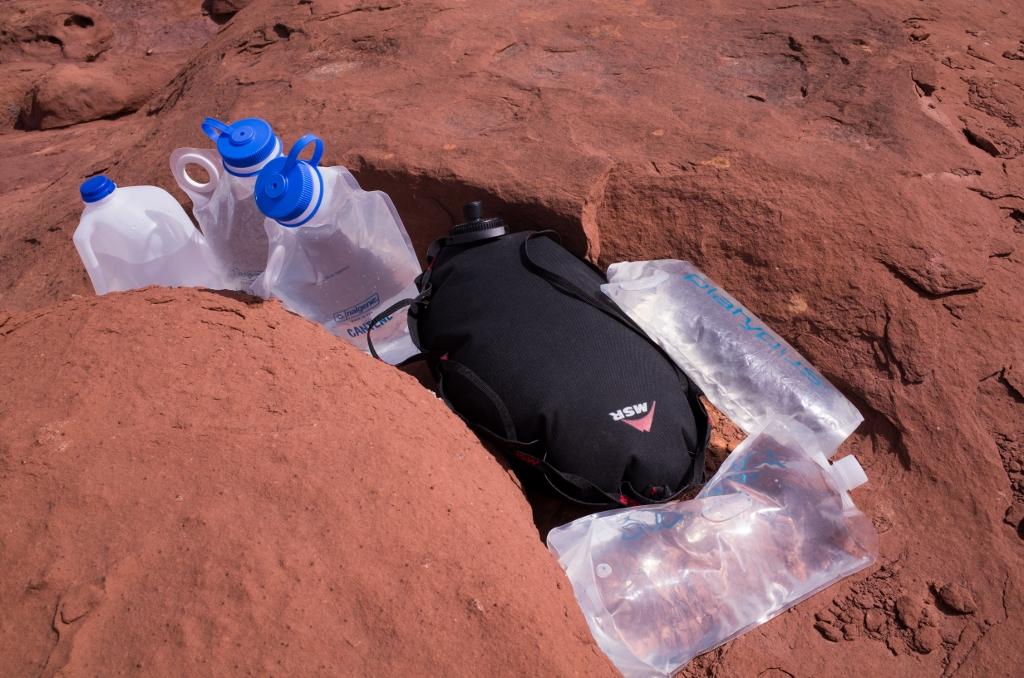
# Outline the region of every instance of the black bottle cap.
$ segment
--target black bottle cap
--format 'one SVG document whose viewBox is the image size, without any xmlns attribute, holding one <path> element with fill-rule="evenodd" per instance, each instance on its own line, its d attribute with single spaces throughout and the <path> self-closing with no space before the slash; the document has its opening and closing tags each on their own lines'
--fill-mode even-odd
<svg viewBox="0 0 1024 678">
<path fill-rule="evenodd" d="M 455 226 L 451 231 L 451 235 L 456 235 L 491 229 L 504 227 L 505 223 L 500 217 L 483 218 L 483 207 L 481 201 L 472 201 L 464 205 L 462 210 L 465 221 Z"/>
<path fill-rule="evenodd" d="M 482 202 L 477 200 L 465 204 L 462 209 L 465 222 L 472 222 L 481 220 L 483 211 Z"/>
</svg>

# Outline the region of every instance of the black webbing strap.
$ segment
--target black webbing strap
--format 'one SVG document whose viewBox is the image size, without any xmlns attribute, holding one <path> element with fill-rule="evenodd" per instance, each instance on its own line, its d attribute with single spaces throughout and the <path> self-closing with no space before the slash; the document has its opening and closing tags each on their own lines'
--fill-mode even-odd
<svg viewBox="0 0 1024 678">
<path fill-rule="evenodd" d="M 549 466 L 545 467 L 552 471 L 543 475 L 550 487 L 559 494 L 573 502 L 583 505 L 597 507 L 607 507 L 611 505 L 623 506 L 642 502 L 628 500 L 621 494 L 617 497 L 605 492 L 583 477 L 557 471 Z"/>
<path fill-rule="evenodd" d="M 393 304 L 373 317 L 367 330 L 367 345 L 369 352 L 373 358 L 381 360 L 381 358 L 375 349 L 372 339 L 372 332 L 378 326 L 382 319 L 405 307 L 410 307 L 411 314 L 413 305 L 424 305 L 430 293 L 430 288 L 428 288 L 415 297 L 401 300 Z M 421 352 L 408 358 L 400 363 L 403 365 L 407 363 L 421 358 L 424 354 Z M 414 344 L 420 348 L 413 332 L 412 322 L 409 326 L 410 333 L 413 337 Z"/>
<path fill-rule="evenodd" d="M 536 237 L 546 237 L 551 231 L 537 231 L 528 235 L 522 246 L 522 256 L 524 261 L 531 270 L 557 288 L 569 295 L 608 315 L 641 336 L 662 355 L 665 360 L 675 369 L 688 394 L 694 394 L 695 385 L 661 346 L 651 339 L 647 333 L 612 301 L 602 295 L 596 298 L 587 294 L 571 281 L 541 265 L 529 253 L 529 241 Z M 603 278 L 604 274 L 588 263 L 584 261 Z"/>
<path fill-rule="evenodd" d="M 608 315 L 638 333 L 650 342 L 650 339 L 640 327 L 610 300 L 600 297 L 596 298 L 587 294 L 574 283 L 545 267 L 532 257 L 529 250 L 530 241 L 538 237 L 547 237 L 553 232 L 547 231 L 531 232 L 523 242 L 521 252 L 524 261 L 530 269 L 554 286 L 569 295 Z"/>
<path fill-rule="evenodd" d="M 448 246 L 463 245 L 474 242 L 496 238 L 507 234 L 507 226 L 502 225 L 476 231 L 471 231 L 442 237 L 435 240 L 428 246 L 427 255 L 427 260 L 428 264 L 432 263 L 441 249 Z"/>
<path fill-rule="evenodd" d="M 466 380 L 486 399 L 498 416 L 502 425 L 503 433 L 499 434 L 480 424 L 469 421 L 460 414 L 464 421 L 473 428 L 478 429 L 497 441 L 503 443 L 518 446 L 524 445 L 529 446 L 537 442 L 525 444 L 518 440 L 515 426 L 510 412 L 498 394 L 482 379 L 466 366 L 442 355 L 439 364 L 438 393 L 442 399 L 453 411 L 457 411 L 445 392 L 446 373 L 454 373 Z"/>
<path fill-rule="evenodd" d="M 496 392 L 481 378 L 463 364 L 442 356 L 438 364 L 438 394 L 444 403 L 472 429 L 509 448 L 514 456 L 528 465 L 542 470 L 550 485 L 561 494 L 578 503 L 595 506 L 624 503 L 622 495 L 612 496 L 584 478 L 558 470 L 549 463 L 542 454 L 540 441 L 525 442 L 518 440 L 514 423 L 507 407 Z M 445 392 L 445 371 L 464 377 L 491 404 L 501 421 L 505 435 L 500 435 L 484 425 L 471 421 L 455 407 Z"/>
</svg>

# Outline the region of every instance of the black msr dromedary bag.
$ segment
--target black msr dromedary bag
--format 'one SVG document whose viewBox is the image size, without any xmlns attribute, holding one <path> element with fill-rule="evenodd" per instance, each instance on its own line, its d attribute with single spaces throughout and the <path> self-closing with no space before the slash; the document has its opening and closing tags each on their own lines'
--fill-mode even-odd
<svg viewBox="0 0 1024 678">
<path fill-rule="evenodd" d="M 671 499 L 701 480 L 710 425 L 696 388 L 675 364 L 630 319 L 599 291 L 606 277 L 559 245 L 551 232 L 508 232 L 501 218 L 482 219 L 480 202 L 464 206 L 465 221 L 429 247 L 427 269 L 416 281 L 421 294 L 383 311 L 372 323 L 408 305 L 411 337 L 437 377 L 439 396 L 475 430 L 542 472 L 554 488 L 573 501 L 595 505 L 652 503 Z"/>
</svg>

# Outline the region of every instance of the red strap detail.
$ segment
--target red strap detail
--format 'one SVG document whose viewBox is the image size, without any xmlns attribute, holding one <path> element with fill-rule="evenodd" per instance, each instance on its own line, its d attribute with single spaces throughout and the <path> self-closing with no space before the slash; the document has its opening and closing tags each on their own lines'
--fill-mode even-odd
<svg viewBox="0 0 1024 678">
<path fill-rule="evenodd" d="M 514 454 L 518 459 L 532 466 L 536 466 L 540 464 L 540 459 L 539 459 L 519 450 L 515 450 Z"/>
</svg>

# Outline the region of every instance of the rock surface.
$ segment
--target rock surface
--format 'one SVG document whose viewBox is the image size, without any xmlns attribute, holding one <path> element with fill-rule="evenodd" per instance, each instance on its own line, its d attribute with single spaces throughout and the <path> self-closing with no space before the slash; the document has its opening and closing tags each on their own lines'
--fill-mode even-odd
<svg viewBox="0 0 1024 678">
<path fill-rule="evenodd" d="M 35 130 L 66 126 L 131 113 L 169 82 L 193 50 L 203 44 L 217 28 L 215 22 L 199 13 L 193 0 L 143 0 L 139 2 L 91 3 L 62 0 L 10 0 L 0 5 L 0 76 L 6 85 L 0 103 L 0 133 L 10 129 Z"/>
<path fill-rule="evenodd" d="M 444 676 L 520 675 L 611 676 L 615 673 L 597 649 L 556 563 L 537 538 L 527 504 L 512 477 L 444 405 L 416 381 L 369 358 L 280 308 L 207 292 L 152 288 L 123 295 L 73 300 L 43 310 L 0 317 L 0 487 L 0 515 L 6 516 L 0 540 L 0 675 L 421 675 L 424 665 Z"/>
<path fill-rule="evenodd" d="M 32 89 L 18 119 L 20 129 L 47 129 L 107 118 L 113 118 L 135 111 L 151 94 L 150 86 L 154 73 L 162 72 L 168 79 L 173 76 L 173 70 L 161 65 L 141 73 L 137 71 L 133 60 L 126 60 L 121 63 L 114 62 L 82 64 L 58 64 L 46 72 Z"/>
<path fill-rule="evenodd" d="M 867 420 L 843 449 L 858 455 L 871 480 L 855 497 L 882 533 L 879 565 L 693 662 L 683 673 L 694 676 L 819 676 L 844 674 L 854 665 L 863 676 L 1014 676 L 1024 624 L 1024 370 L 1020 280 L 1024 279 L 1024 135 L 1020 110 L 1023 20 L 1020 3 L 935 0 L 695 3 L 605 0 L 586 3 L 318 0 L 245 2 L 218 27 L 195 1 L 135 13 L 136 3 L 108 1 L 102 9 L 113 25 L 110 52 L 143 56 L 164 20 L 193 48 L 153 54 L 179 69 L 135 114 L 51 130 L 0 134 L 0 179 L 0 203 L 5 211 L 0 242 L 0 312 L 32 311 L 91 289 L 70 242 L 78 215 L 77 184 L 100 170 L 122 183 L 172 186 L 166 158 L 174 147 L 207 144 L 197 125 L 205 115 L 267 117 L 288 143 L 311 130 L 326 140 L 326 161 L 351 167 L 365 186 L 390 192 L 419 250 L 450 225 L 462 201 L 478 197 L 516 226 L 557 228 L 569 246 L 599 262 L 667 257 L 692 259 L 793 343 L 862 410 Z M 936 597 L 935 583 L 958 582 L 973 594 L 974 614 L 956 614 Z M 0 68 L 19 70 L 18 87 L 29 87 L 56 56 L 20 55 Z M 896 602 L 906 596 L 920 603 L 916 630 L 898 622 Z M 828 636 L 816 627 L 815 613 L 828 610 Z M 718 434 L 717 462 L 733 441 Z"/>
<path fill-rule="evenodd" d="M 977 610 L 977 606 L 971 593 L 966 587 L 956 583 L 950 583 L 940 587 L 936 593 L 938 601 L 955 613 L 962 614 L 972 614 Z"/>
</svg>

